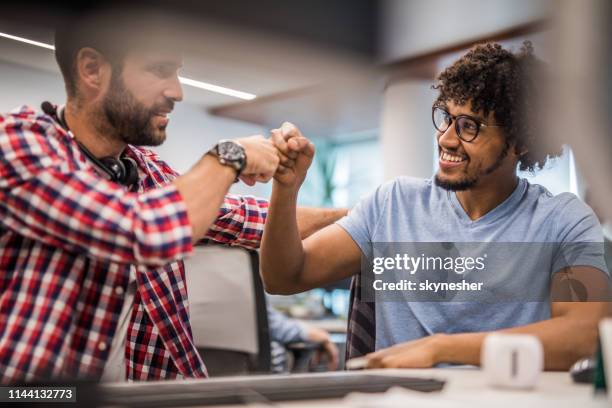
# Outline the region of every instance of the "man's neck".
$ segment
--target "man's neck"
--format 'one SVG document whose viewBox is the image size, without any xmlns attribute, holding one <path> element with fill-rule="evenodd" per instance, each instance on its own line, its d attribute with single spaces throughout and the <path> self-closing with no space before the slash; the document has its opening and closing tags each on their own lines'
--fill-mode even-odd
<svg viewBox="0 0 612 408">
<path fill-rule="evenodd" d="M 77 141 L 83 145 L 97 158 L 108 157 L 110 156 L 118 158 L 125 148 L 126 144 L 112 135 L 111 132 L 100 132 L 94 124 L 93 113 L 84 108 L 78 108 L 70 100 L 66 105 L 64 113 L 64 118 L 74 137 Z"/>
<path fill-rule="evenodd" d="M 460 191 L 456 193 L 458 200 L 468 216 L 473 220 L 479 219 L 500 204 L 510 196 L 517 186 L 518 180 L 515 174 L 513 177 L 498 177 L 500 178 L 489 177 L 486 181 L 482 180 L 478 185 L 464 191 Z"/>
</svg>

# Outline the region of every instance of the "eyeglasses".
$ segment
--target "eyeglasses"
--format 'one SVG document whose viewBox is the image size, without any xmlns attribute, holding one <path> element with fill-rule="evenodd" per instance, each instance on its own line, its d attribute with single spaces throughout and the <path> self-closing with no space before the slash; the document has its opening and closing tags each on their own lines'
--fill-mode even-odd
<svg viewBox="0 0 612 408">
<path fill-rule="evenodd" d="M 472 142 L 478 135 L 481 128 L 492 127 L 503 127 L 503 125 L 486 125 L 467 115 L 462 115 L 454 116 L 439 106 L 434 106 L 432 109 L 432 118 L 435 129 L 442 133 L 446 132 L 454 120 L 455 122 L 455 129 L 457 134 L 460 139 L 466 142 Z"/>
</svg>

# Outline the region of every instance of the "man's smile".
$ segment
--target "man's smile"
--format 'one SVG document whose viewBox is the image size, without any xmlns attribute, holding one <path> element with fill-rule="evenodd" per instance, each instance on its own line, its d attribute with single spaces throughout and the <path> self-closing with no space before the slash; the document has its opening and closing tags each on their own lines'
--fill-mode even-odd
<svg viewBox="0 0 612 408">
<path fill-rule="evenodd" d="M 466 156 L 451 152 L 445 149 L 441 148 L 439 150 L 439 164 L 442 169 L 450 169 L 458 167 L 463 165 L 468 162 L 468 158 Z"/>
</svg>

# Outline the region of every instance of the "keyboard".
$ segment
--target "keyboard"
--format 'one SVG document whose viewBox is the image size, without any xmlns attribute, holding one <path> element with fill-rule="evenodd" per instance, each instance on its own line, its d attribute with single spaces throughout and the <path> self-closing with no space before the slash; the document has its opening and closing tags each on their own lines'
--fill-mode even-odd
<svg viewBox="0 0 612 408">
<path fill-rule="evenodd" d="M 244 377 L 230 377 L 215 379 L 171 381 L 122 384 L 105 384 L 101 386 L 103 405 L 115 405 L 146 408 L 195 405 L 205 406 L 210 405 L 261 403 L 277 401 L 340 398 L 352 392 L 383 392 L 392 387 L 397 386 L 423 392 L 432 392 L 441 390 L 445 382 L 434 379 L 361 373 L 337 372 L 333 373 L 282 375 L 267 375 Z"/>
</svg>

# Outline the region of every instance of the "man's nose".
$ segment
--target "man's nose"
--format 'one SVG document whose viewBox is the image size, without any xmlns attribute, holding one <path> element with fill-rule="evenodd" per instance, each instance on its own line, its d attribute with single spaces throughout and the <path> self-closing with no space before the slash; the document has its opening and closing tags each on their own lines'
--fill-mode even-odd
<svg viewBox="0 0 612 408">
<path fill-rule="evenodd" d="M 179 102 L 183 100 L 183 93 L 182 86 L 179 79 L 178 75 L 174 77 L 171 83 L 164 92 L 165 97 L 174 101 Z"/>
<path fill-rule="evenodd" d="M 460 139 L 457 134 L 454 122 L 453 122 L 446 131 L 442 133 L 438 132 L 438 143 L 439 145 L 449 149 L 455 149 L 459 147 L 461 143 Z"/>
</svg>

